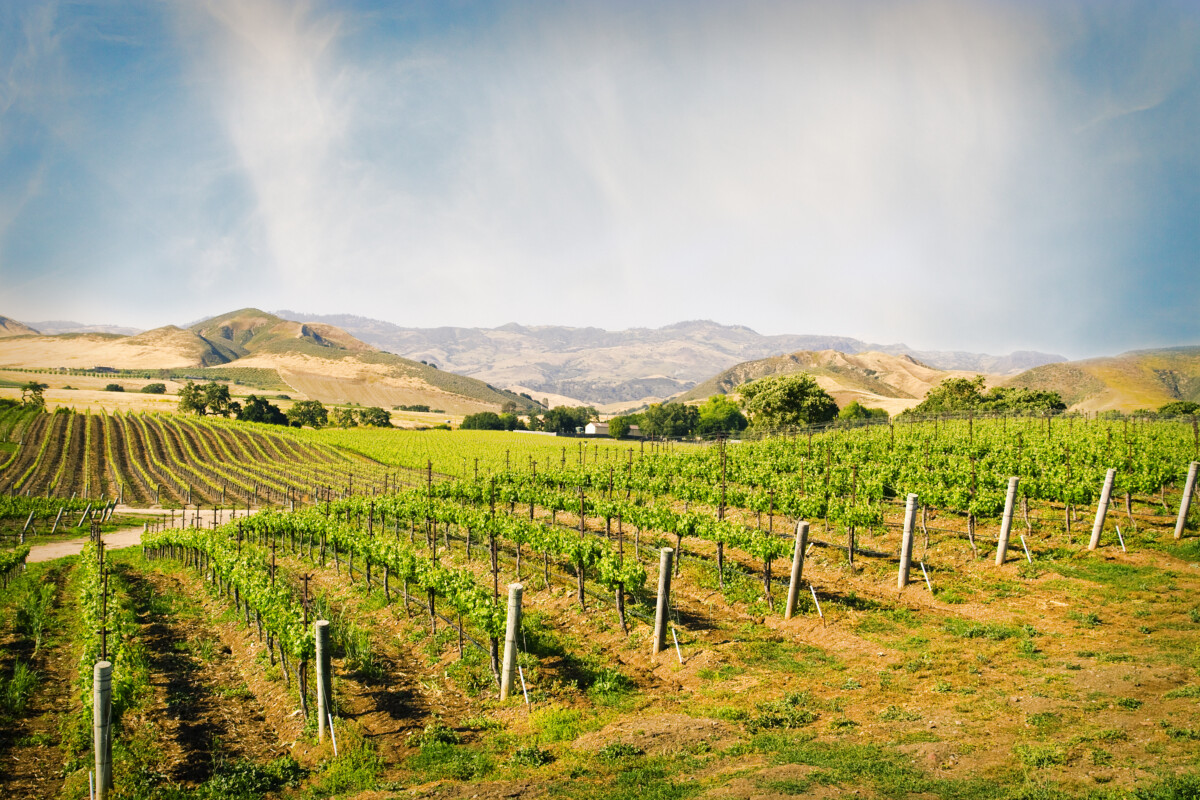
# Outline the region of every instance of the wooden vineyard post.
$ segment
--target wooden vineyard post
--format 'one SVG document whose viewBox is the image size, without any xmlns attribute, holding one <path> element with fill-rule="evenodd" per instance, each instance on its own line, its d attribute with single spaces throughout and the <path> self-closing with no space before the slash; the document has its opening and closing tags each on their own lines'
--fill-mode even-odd
<svg viewBox="0 0 1200 800">
<path fill-rule="evenodd" d="M 1005 505 L 999 537 L 995 564 L 999 566 L 1004 565 L 1011 531 L 1016 494 L 1019 481 L 1018 476 L 1009 477 Z"/>
<path fill-rule="evenodd" d="M 1181 539 L 1185 529 L 1192 496 L 1195 492 L 1197 480 L 1197 473 L 1200 468 L 1200 462 L 1193 461 L 1190 465 L 1181 502 L 1174 533 L 1174 539 Z"/>
<path fill-rule="evenodd" d="M 908 583 L 909 577 L 918 494 L 909 493 L 907 497 L 899 568 L 898 573 L 898 589 L 903 590 Z"/>
<path fill-rule="evenodd" d="M 1102 530 L 1104 525 L 1107 509 L 1110 501 L 1116 470 L 1112 468 L 1108 468 L 1100 499 L 1097 506 L 1097 510 L 1091 538 L 1088 546 L 1088 550 L 1094 550 L 1098 547 Z"/>
<path fill-rule="evenodd" d="M 791 619 L 795 612 L 797 603 L 809 530 L 809 523 L 805 521 L 797 521 L 794 552 L 793 556 L 790 582 L 784 619 Z"/>
<path fill-rule="evenodd" d="M 509 584 L 505 643 L 500 690 L 500 700 L 504 702 L 512 692 L 517 654 L 517 637 L 520 627 L 523 586 L 519 583 Z"/>
<path fill-rule="evenodd" d="M 109 791 L 112 787 L 111 762 L 111 693 L 112 663 L 106 660 L 98 662 L 94 665 L 93 682 L 93 741 L 97 800 L 106 800 Z"/>
<path fill-rule="evenodd" d="M 314 625 L 315 635 L 315 651 L 317 687 L 318 742 L 324 741 L 326 727 L 330 725 L 331 705 L 331 674 L 329 636 L 329 622 L 325 620 L 317 620 Z"/>
<path fill-rule="evenodd" d="M 672 571 L 673 549 L 668 547 L 663 547 L 660 551 L 660 566 L 654 634 L 651 656 L 653 660 L 665 646 L 665 638 L 669 613 L 669 603 Z"/>
</svg>

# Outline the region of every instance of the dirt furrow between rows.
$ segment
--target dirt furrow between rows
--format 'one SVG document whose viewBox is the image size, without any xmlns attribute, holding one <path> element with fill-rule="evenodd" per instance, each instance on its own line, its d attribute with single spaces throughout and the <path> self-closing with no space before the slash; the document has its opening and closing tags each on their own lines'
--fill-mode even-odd
<svg viewBox="0 0 1200 800">
<path fill-rule="evenodd" d="M 33 644 L 26 640 L 18 641 L 15 634 L 0 649 L 31 665 L 39 679 L 26 714 L 9 725 L 0 726 L 0 794 L 7 798 L 43 798 L 57 796 L 63 780 L 63 752 L 60 743 L 63 716 L 73 709 L 73 690 L 77 666 L 70 639 L 61 633 L 64 616 L 64 590 L 70 566 L 58 566 L 49 571 L 45 581 L 54 586 L 52 618 L 48 628 L 51 633 L 36 655 L 32 653 Z M 11 666 L 4 665 L 5 674 L 11 673 Z"/>
<path fill-rule="evenodd" d="M 149 722 L 159 726 L 160 762 L 168 780 L 182 784 L 198 784 L 210 778 L 222 760 L 244 759 L 265 763 L 288 751 L 258 698 L 248 687 L 240 664 L 231 649 L 224 644 L 217 625 L 212 624 L 209 611 L 196 602 L 197 588 L 178 576 L 154 570 L 139 571 L 124 567 L 121 575 L 136 606 L 142 641 L 149 652 L 151 696 L 124 724 L 132 728 Z"/>
</svg>

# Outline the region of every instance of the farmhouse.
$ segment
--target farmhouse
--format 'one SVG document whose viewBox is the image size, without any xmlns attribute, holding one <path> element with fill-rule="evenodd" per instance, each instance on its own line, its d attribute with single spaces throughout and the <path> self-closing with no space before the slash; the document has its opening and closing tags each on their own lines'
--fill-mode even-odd
<svg viewBox="0 0 1200 800">
<path fill-rule="evenodd" d="M 591 436 L 610 436 L 610 427 L 608 423 L 598 422 L 589 422 L 584 430 L 585 434 Z M 641 436 L 640 427 L 637 425 L 631 425 L 627 436 L 630 438 L 638 438 Z"/>
</svg>

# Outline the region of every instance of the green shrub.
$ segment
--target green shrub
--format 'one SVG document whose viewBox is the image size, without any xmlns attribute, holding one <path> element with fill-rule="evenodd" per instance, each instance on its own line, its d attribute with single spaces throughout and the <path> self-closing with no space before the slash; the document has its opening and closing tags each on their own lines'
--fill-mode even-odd
<svg viewBox="0 0 1200 800">
<path fill-rule="evenodd" d="M 540 748 L 535 745 L 527 745 L 516 748 L 510 760 L 515 765 L 529 767 L 538 767 L 549 763 L 554 760 L 552 754 L 548 751 Z"/>
<path fill-rule="evenodd" d="M 231 762 L 222 762 L 218 764 L 211 777 L 197 793 L 206 798 L 229 800 L 250 800 L 261 797 L 265 794 L 276 792 L 283 788 L 297 786 L 306 772 L 289 754 L 263 765 L 244 759 Z"/>
<path fill-rule="evenodd" d="M 633 682 L 618 670 L 613 668 L 605 668 L 598 672 L 588 689 L 587 693 L 593 700 L 602 704 L 611 704 L 618 701 L 633 688 Z"/>
<path fill-rule="evenodd" d="M 444 724 L 439 720 L 435 720 L 427 725 L 418 738 L 418 745 L 423 748 L 427 746 L 441 744 L 458 744 L 462 741 L 458 732 Z"/>
</svg>

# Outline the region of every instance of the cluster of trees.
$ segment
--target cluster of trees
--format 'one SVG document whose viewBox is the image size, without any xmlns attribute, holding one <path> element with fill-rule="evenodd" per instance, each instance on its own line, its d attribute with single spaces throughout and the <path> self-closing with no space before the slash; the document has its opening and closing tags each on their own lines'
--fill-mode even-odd
<svg viewBox="0 0 1200 800">
<path fill-rule="evenodd" d="M 149 394 L 166 394 L 166 385 L 163 383 L 150 383 L 143 387 L 139 392 Z M 124 392 L 125 390 L 121 384 L 115 383 L 110 383 L 105 386 L 105 391 L 114 392 Z"/>
<path fill-rule="evenodd" d="M 764 378 L 742 386 L 739 390 L 746 411 L 755 428 L 772 428 L 810 425 L 834 420 L 838 413 L 837 403 L 809 376 L 801 373 Z"/>
<path fill-rule="evenodd" d="M 296 401 L 287 412 L 288 423 L 294 427 L 305 427 L 320 428 L 328 424 L 329 416 L 328 409 L 318 401 L 312 400 Z"/>
<path fill-rule="evenodd" d="M 275 405 L 271 403 L 265 398 L 261 398 L 255 395 L 250 395 L 237 414 L 237 419 L 244 421 L 278 425 L 288 425 L 289 421 L 287 416 Z"/>
<path fill-rule="evenodd" d="M 698 407 L 676 403 L 653 404 L 639 414 L 617 417 L 609 421 L 611 435 L 619 439 L 627 435 L 631 425 L 638 425 L 642 434 L 651 437 L 714 436 L 736 434 L 750 427 L 761 429 L 812 424 L 829 421 L 838 416 L 838 408 L 834 400 L 809 376 L 802 374 L 768 376 L 740 387 L 741 404 L 724 395 L 714 395 Z M 877 409 L 865 409 L 854 403 L 850 419 L 887 413 Z"/>
<path fill-rule="evenodd" d="M 390 417 L 387 411 L 380 407 L 374 407 L 352 408 L 347 407 L 335 409 L 333 416 L 335 426 L 346 428 L 358 426 L 377 427 L 391 427 Z"/>
<path fill-rule="evenodd" d="M 974 379 L 960 378 L 948 378 L 929 392 L 921 403 L 903 413 L 921 415 L 953 414 L 970 412 L 985 413 L 1026 414 L 1065 411 L 1067 407 L 1058 393 L 1018 387 L 997 387 L 984 391 L 984 376 L 978 374 Z"/>
<path fill-rule="evenodd" d="M 1175 401 L 1162 406 L 1157 410 L 1157 414 L 1161 416 L 1183 416 L 1187 415 L 1196 416 L 1200 416 L 1200 403 L 1189 401 Z"/>
<path fill-rule="evenodd" d="M 331 413 L 321 402 L 313 400 L 296 401 L 286 413 L 263 396 L 249 395 L 244 405 L 230 398 L 228 386 L 214 382 L 199 386 L 189 381 L 180 392 L 178 410 L 182 413 L 192 413 L 202 416 L 209 414 L 251 422 L 299 427 L 321 428 L 331 423 L 340 427 L 370 426 L 375 427 L 391 427 L 390 417 L 387 411 L 380 407 L 352 408 L 337 408 Z"/>
<path fill-rule="evenodd" d="M 574 433 L 583 428 L 590 422 L 599 419 L 599 414 L 594 407 L 578 407 L 558 406 L 550 409 L 541 415 L 532 414 L 526 419 L 517 414 L 518 407 L 511 400 L 502 407 L 501 413 L 483 412 L 466 416 L 460 428 L 471 430 L 528 430 L 561 433 Z"/>
<path fill-rule="evenodd" d="M 528 427 L 530 430 L 560 433 L 575 433 L 579 429 L 585 428 L 589 422 L 599 420 L 599 414 L 594 407 L 579 407 L 557 406 L 550 409 L 540 416 L 530 415 Z"/>
<path fill-rule="evenodd" d="M 857 401 L 853 401 L 840 410 L 837 416 L 838 420 L 857 421 L 875 419 L 887 419 L 889 416 L 885 409 L 864 407 Z"/>
<path fill-rule="evenodd" d="M 232 400 L 228 386 L 214 381 L 201 386 L 189 381 L 179 392 L 178 412 L 183 413 L 193 413 L 199 416 L 211 415 L 225 417 L 236 416 L 241 409 L 240 404 Z"/>
<path fill-rule="evenodd" d="M 1159 416 L 1200 416 L 1200 403 L 1195 403 L 1191 401 L 1173 401 L 1160 406 L 1156 409 L 1141 408 L 1135 411 L 1129 411 L 1128 416 L 1136 417 Z M 1100 411 L 1099 415 L 1114 420 L 1119 420 L 1126 416 L 1122 411 Z"/>
<path fill-rule="evenodd" d="M 489 411 L 465 416 L 460 428 L 466 430 L 528 430 L 527 426 L 524 420 L 512 413 L 504 413 L 498 414 L 494 412 Z"/>
</svg>

